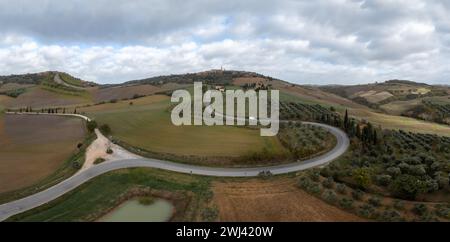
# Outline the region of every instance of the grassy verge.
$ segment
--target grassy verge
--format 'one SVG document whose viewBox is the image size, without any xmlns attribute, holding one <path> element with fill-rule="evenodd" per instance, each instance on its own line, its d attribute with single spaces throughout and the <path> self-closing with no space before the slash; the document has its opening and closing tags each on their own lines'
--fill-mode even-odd
<svg viewBox="0 0 450 242">
<path fill-rule="evenodd" d="M 0 204 L 15 200 L 34 194 L 38 192 L 46 189 L 56 184 L 57 184 L 71 176 L 77 172 L 79 168 L 81 168 L 85 160 L 85 153 L 86 149 L 96 138 L 96 134 L 90 134 L 84 139 L 83 143 L 78 152 L 74 154 L 69 158 L 51 175 L 31 186 L 18 190 L 4 193 L 0 194 Z"/>
</svg>

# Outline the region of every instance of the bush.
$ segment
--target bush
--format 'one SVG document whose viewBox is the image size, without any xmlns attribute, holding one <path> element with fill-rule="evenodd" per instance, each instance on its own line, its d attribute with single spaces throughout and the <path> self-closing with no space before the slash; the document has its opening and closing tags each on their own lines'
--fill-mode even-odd
<svg viewBox="0 0 450 242">
<path fill-rule="evenodd" d="M 320 172 L 320 176 L 321 175 L 325 177 L 332 177 L 334 175 L 330 168 L 328 167 L 323 168 Z"/>
<path fill-rule="evenodd" d="M 345 184 L 343 184 L 339 183 L 338 185 L 337 183 L 336 189 L 338 193 L 346 195 L 344 194 L 347 194 L 347 188 Z"/>
<path fill-rule="evenodd" d="M 315 170 L 311 170 L 310 172 L 309 170 L 309 174 L 308 172 L 310 178 L 314 181 L 317 182 L 320 180 L 320 172 L 319 172 Z"/>
<path fill-rule="evenodd" d="M 393 176 L 397 176 L 401 174 L 401 169 L 397 167 L 390 167 L 386 169 L 386 171 L 389 175 Z"/>
<path fill-rule="evenodd" d="M 319 195 L 322 191 L 322 189 L 319 184 L 316 184 L 314 183 L 312 184 L 305 189 L 310 193 L 317 195 Z"/>
<path fill-rule="evenodd" d="M 81 163 L 77 161 L 74 161 L 72 164 L 72 166 L 73 168 L 78 170 L 79 169 L 81 168 Z"/>
<path fill-rule="evenodd" d="M 300 183 L 298 183 L 301 188 L 306 189 L 312 184 L 312 180 L 311 182 L 310 178 L 303 176 L 301 178 L 300 176 L 299 182 Z"/>
<path fill-rule="evenodd" d="M 396 178 L 391 184 L 390 186 L 390 190 L 396 195 L 402 198 L 411 199 L 415 199 L 416 196 L 423 193 L 427 191 L 428 189 L 425 183 L 416 177 L 409 175 L 404 174 L 406 175 L 401 175 Z"/>
<path fill-rule="evenodd" d="M 339 201 L 339 204 L 342 208 L 347 209 L 351 209 L 353 207 L 353 203 L 354 201 L 352 199 L 346 198 L 345 197 L 343 198 Z"/>
<path fill-rule="evenodd" d="M 337 196 L 335 192 L 330 190 L 326 190 L 322 196 L 326 201 L 332 204 L 336 203 L 337 199 Z"/>
<path fill-rule="evenodd" d="M 363 198 L 364 192 L 358 189 L 354 190 L 353 190 L 351 194 L 352 194 L 353 199 L 360 201 Z"/>
<path fill-rule="evenodd" d="M 381 199 L 378 197 L 371 197 L 368 199 L 368 203 L 375 207 L 377 207 L 381 206 Z"/>
<path fill-rule="evenodd" d="M 138 200 L 140 204 L 147 206 L 152 204 L 156 201 L 155 200 L 153 197 L 149 196 L 144 196 L 146 197 L 140 197 Z"/>
<path fill-rule="evenodd" d="M 93 131 L 97 128 L 97 124 L 96 121 L 92 120 L 90 121 L 88 121 L 87 124 L 87 128 L 89 132 L 95 132 Z"/>
<path fill-rule="evenodd" d="M 372 206 L 368 204 L 365 204 L 361 206 L 360 207 L 358 211 L 358 214 L 363 217 L 370 218 L 371 218 L 372 214 L 375 212 L 375 208 Z"/>
<path fill-rule="evenodd" d="M 381 215 L 380 220 L 390 222 L 400 222 L 404 221 L 404 220 L 399 212 L 395 210 L 389 209 L 390 210 L 385 210 Z"/>
<path fill-rule="evenodd" d="M 303 189 L 310 193 L 314 194 L 319 195 L 322 191 L 321 187 L 317 184 L 311 181 L 312 180 L 308 177 L 301 177 L 299 181 L 299 186 Z"/>
<path fill-rule="evenodd" d="M 94 162 L 94 164 L 99 164 L 104 162 L 106 160 L 102 158 L 97 158 Z"/>
<path fill-rule="evenodd" d="M 405 203 L 403 201 L 399 200 L 394 200 L 393 205 L 394 208 L 398 210 L 403 210 L 405 206 Z"/>
<path fill-rule="evenodd" d="M 329 188 L 333 188 L 334 186 L 334 179 L 331 177 L 329 177 L 323 181 L 322 184 L 324 187 Z"/>
<path fill-rule="evenodd" d="M 212 208 L 206 207 L 202 212 L 202 216 L 203 220 L 207 222 L 211 222 L 216 220 L 218 216 L 218 213 L 217 208 Z"/>
<path fill-rule="evenodd" d="M 436 215 L 443 218 L 448 219 L 450 219 L 450 208 L 446 207 L 438 207 L 436 210 Z"/>
<path fill-rule="evenodd" d="M 101 125 L 99 129 L 100 129 L 101 132 L 105 135 L 109 135 L 111 132 L 111 128 L 108 126 L 110 125 L 104 124 L 102 125 Z"/>
<path fill-rule="evenodd" d="M 353 170 L 352 175 L 352 177 L 359 187 L 363 189 L 367 189 L 371 184 L 371 172 L 369 168 L 361 168 Z"/>
<path fill-rule="evenodd" d="M 412 207 L 412 212 L 420 216 L 422 216 L 426 214 L 428 210 L 427 206 L 425 204 L 419 203 L 420 204 L 415 204 L 413 208 Z"/>
<path fill-rule="evenodd" d="M 377 175 L 375 178 L 377 184 L 381 186 L 387 186 L 391 183 L 392 179 L 393 178 L 389 175 L 382 174 L 384 175 Z"/>
<path fill-rule="evenodd" d="M 108 154 L 112 154 L 113 152 L 113 150 L 111 148 L 107 148 L 106 153 Z"/>
</svg>

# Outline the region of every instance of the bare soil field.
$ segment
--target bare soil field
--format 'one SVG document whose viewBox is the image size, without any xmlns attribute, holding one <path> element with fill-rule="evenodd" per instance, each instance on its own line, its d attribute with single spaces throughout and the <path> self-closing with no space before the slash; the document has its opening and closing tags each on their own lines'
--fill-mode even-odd
<svg viewBox="0 0 450 242">
<path fill-rule="evenodd" d="M 156 93 L 161 92 L 178 89 L 181 88 L 185 88 L 190 85 L 182 85 L 175 83 L 167 83 L 162 85 L 153 85 L 147 84 L 137 85 L 121 86 L 117 87 L 103 88 L 93 89 L 92 94 L 96 103 L 101 102 L 108 102 L 114 99 L 119 100 L 133 98 L 133 96 L 138 95 L 144 96 L 151 95 Z"/>
<path fill-rule="evenodd" d="M 78 143 L 83 141 L 85 134 L 85 129 L 81 119 L 62 117 L 47 116 L 9 115 L 0 115 L 0 193 L 15 190 L 29 186 L 48 176 L 56 170 L 70 155 L 76 151 Z"/>
<path fill-rule="evenodd" d="M 240 77 L 238 78 L 234 78 L 233 80 L 233 84 L 236 85 L 240 86 L 246 84 L 254 84 L 261 83 L 265 85 L 268 83 L 267 79 L 260 77 Z"/>
<path fill-rule="evenodd" d="M 46 107 L 54 107 L 70 105 L 86 103 L 90 101 L 85 98 L 86 97 L 65 95 L 45 90 L 39 87 L 33 87 L 25 93 L 14 99 L 11 99 L 5 102 L 5 106 L 11 108 L 17 108 L 29 106 L 33 108 Z"/>
<path fill-rule="evenodd" d="M 32 86 L 34 86 L 30 84 L 26 84 L 10 83 L 5 83 L 7 84 L 0 85 L 0 92 L 8 91 L 22 88 L 27 88 Z"/>
<path fill-rule="evenodd" d="M 119 100 L 127 98 L 131 98 L 135 95 L 149 95 L 161 91 L 161 88 L 151 85 L 135 85 L 133 86 L 128 86 L 114 87 L 98 89 L 93 93 L 95 103 L 96 102 L 107 102 L 114 99 Z"/>
<path fill-rule="evenodd" d="M 332 105 L 340 105 L 345 107 L 356 108 L 364 108 L 364 106 L 356 103 L 350 100 L 331 93 L 325 92 L 315 87 L 309 86 L 302 86 L 294 85 L 278 81 L 273 81 L 272 84 L 274 89 L 280 90 L 280 92 L 284 92 L 288 93 L 308 102 L 312 102 L 321 104 Z"/>
<path fill-rule="evenodd" d="M 356 93 L 350 97 L 352 98 L 361 97 L 367 100 L 368 102 L 373 103 L 378 103 L 389 98 L 395 96 L 390 93 L 386 91 L 384 91 L 378 92 L 374 90 L 369 90 L 371 91 L 365 91 Z"/>
<path fill-rule="evenodd" d="M 3 106 L 7 104 L 13 100 L 13 98 L 5 95 L 0 95 L 0 106 Z"/>
<path fill-rule="evenodd" d="M 363 221 L 365 220 L 326 203 L 319 199 L 309 194 L 297 187 L 293 178 L 274 178 L 268 180 L 256 179 L 246 180 L 248 181 L 216 182 L 213 183 L 214 201 L 219 208 L 219 221 L 328 221 Z"/>
</svg>

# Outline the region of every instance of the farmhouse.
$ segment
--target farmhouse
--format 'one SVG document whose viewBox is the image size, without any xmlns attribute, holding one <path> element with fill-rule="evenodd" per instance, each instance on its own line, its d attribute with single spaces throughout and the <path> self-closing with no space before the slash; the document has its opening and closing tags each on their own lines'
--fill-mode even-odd
<svg viewBox="0 0 450 242">
<path fill-rule="evenodd" d="M 225 87 L 220 85 L 216 85 L 218 86 L 215 86 L 215 90 L 222 92 L 225 92 Z"/>
</svg>

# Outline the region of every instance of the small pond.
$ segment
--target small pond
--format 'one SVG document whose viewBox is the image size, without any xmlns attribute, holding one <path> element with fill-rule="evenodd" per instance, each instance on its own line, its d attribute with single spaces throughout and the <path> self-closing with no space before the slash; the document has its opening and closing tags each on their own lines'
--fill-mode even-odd
<svg viewBox="0 0 450 242">
<path fill-rule="evenodd" d="M 167 221 L 171 218 L 174 208 L 174 207 L 170 201 L 162 199 L 157 199 L 152 203 L 148 205 L 141 204 L 138 198 L 134 198 L 123 203 L 118 207 L 113 210 L 99 219 L 98 221 L 103 222 L 163 222 Z"/>
</svg>

